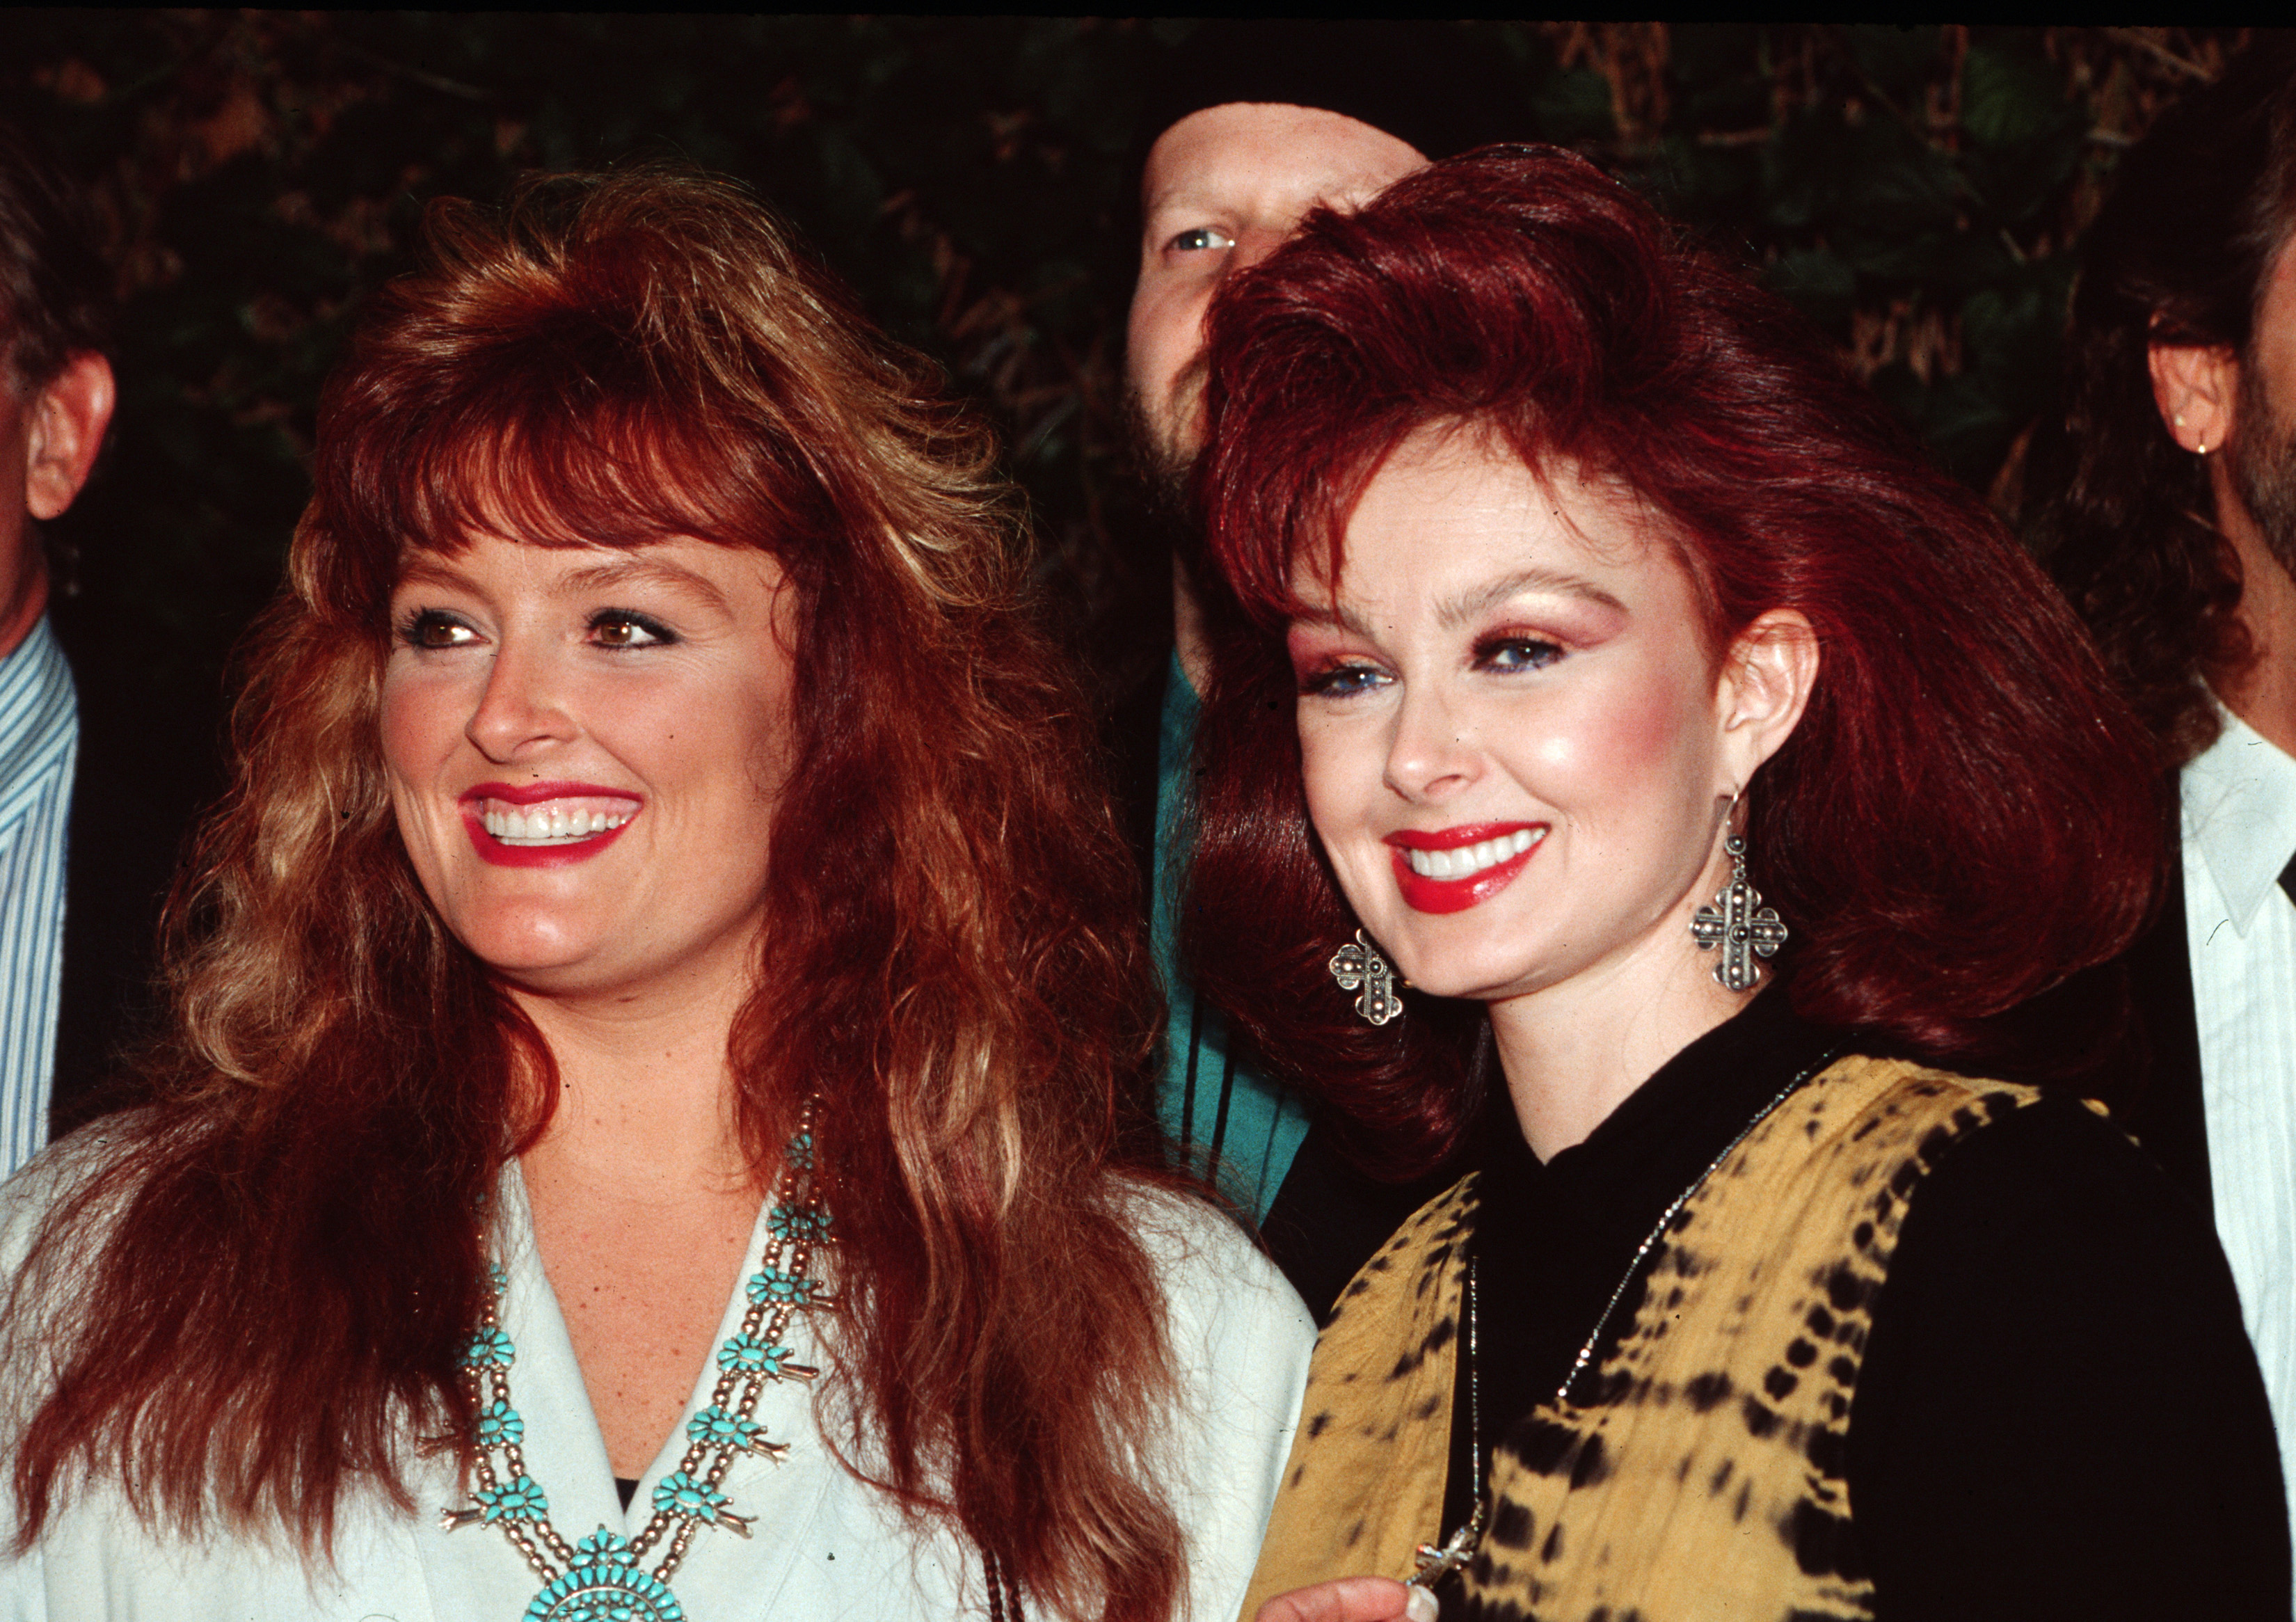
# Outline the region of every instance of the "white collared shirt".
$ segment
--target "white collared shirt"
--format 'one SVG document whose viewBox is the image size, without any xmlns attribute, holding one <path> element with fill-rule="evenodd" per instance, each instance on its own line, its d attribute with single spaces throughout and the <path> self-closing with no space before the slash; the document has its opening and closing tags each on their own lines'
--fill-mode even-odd
<svg viewBox="0 0 2296 1622">
<path fill-rule="evenodd" d="M 107 1485 L 75 1496 L 23 1558 L 0 1553 L 0 1618 L 68 1622 L 127 1618 L 291 1618 L 305 1622 L 517 1622 L 541 1585 L 500 1531 L 482 1524 L 442 1530 L 439 1511 L 470 1503 L 449 1462 L 433 1455 L 408 1471 L 418 1513 L 400 1514 L 374 1495 L 352 1497 L 339 1518 L 333 1564 L 312 1571 L 289 1552 L 226 1537 L 194 1545 L 152 1528 Z M 1166 1291 L 1177 1405 L 1168 1437 L 1149 1446 L 1188 1548 L 1190 1615 L 1202 1622 L 1234 1617 L 1242 1604 L 1297 1418 L 1315 1330 L 1294 1291 L 1229 1220 L 1208 1206 L 1163 1194 L 1141 1194 L 1129 1209 Z M 772 1618 L 807 1622 L 962 1622 L 990 1614 L 979 1552 L 942 1526 L 920 1528 L 838 1462 L 816 1428 L 812 1388 L 794 1380 L 769 1386 L 753 1416 L 791 1450 L 782 1460 L 737 1454 L 721 1485 L 737 1513 L 756 1518 L 749 1538 L 722 1528 L 700 1531 L 671 1585 L 685 1615 L 701 1622 Z M 626 1512 L 559 1309 L 537 1253 L 516 1163 L 505 1167 L 495 1246 L 508 1279 L 497 1316 L 515 1345 L 510 1398 L 525 1421 L 524 1462 L 570 1544 L 602 1528 L 628 1537 L 649 1520 L 655 1485 L 681 1462 L 687 1419 L 709 1402 L 718 1371 L 712 1361 Z M 20 1272 L 30 1234 L 79 1149 L 100 1153 L 102 1124 L 77 1135 L 0 1192 L 0 1291 Z M 784 1337 L 799 1362 L 826 1365 L 804 1314 L 794 1315 Z M 758 1272 L 768 1236 L 761 1210 L 740 1276 Z M 740 1323 L 747 1301 L 737 1285 L 720 1323 L 719 1344 Z M 0 1413 L 20 1411 L 42 1392 L 0 1389 Z"/>
<path fill-rule="evenodd" d="M 0 1178 L 24 1164 L 45 1143 L 55 1044 L 65 896 L 65 849 L 70 799 L 78 736 L 75 691 L 70 669 L 44 616 L 18 646 L 0 661 Z"/>
<path fill-rule="evenodd" d="M 2218 742 L 2185 767 L 2182 776 L 2182 856 L 2206 1134 L 2216 1226 L 2232 1269 L 2276 1421 L 2296 1520 L 2296 907 L 2276 881 L 2296 850 L 2296 761 L 2228 712 Z"/>
</svg>

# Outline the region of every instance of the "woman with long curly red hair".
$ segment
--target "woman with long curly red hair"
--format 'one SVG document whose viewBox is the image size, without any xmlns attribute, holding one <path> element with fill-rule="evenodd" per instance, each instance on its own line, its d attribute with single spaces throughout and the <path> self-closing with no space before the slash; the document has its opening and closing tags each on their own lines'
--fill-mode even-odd
<svg viewBox="0 0 2296 1622">
<path fill-rule="evenodd" d="M 1024 610 L 1018 525 L 980 432 L 942 402 L 928 366 L 880 341 L 738 188 L 692 175 L 645 172 L 533 184 L 497 218 L 451 202 L 430 213 L 424 265 L 382 292 L 322 402 L 310 503 L 237 715 L 235 785 L 201 841 L 172 908 L 173 1029 L 146 1059 L 147 1102 L 62 1143 L 5 1192 L 4 1413 L 15 1515 L 0 1588 L 9 1614 L 668 1618 L 1220 1616 L 1237 1605 L 1292 1422 L 1310 1331 L 1295 1297 L 1222 1217 L 1163 1177 L 1140 1085 L 1158 1015 L 1117 825 L 1088 780 L 1086 709 Z"/>
<path fill-rule="evenodd" d="M 1931 468 L 1787 307 L 1669 233 L 1647 205 L 1578 159 L 1549 149 L 1500 149 L 1432 165 L 1351 216 L 1321 213 L 1214 307 L 1200 496 L 1234 602 L 1206 708 L 1191 918 L 1199 981 L 1398 1178 L 1458 1153 L 1468 1175 L 1408 1221 L 1348 1288 L 1324 1331 L 1254 1589 L 1261 1622 L 1428 1616 L 1589 1619 L 2287 1617 L 2290 1564 L 2269 1419 L 2225 1265 L 2202 1214 L 2077 1097 L 1987 1077 L 2039 1025 L 2004 1016 L 2125 944 L 2150 905 L 2157 857 L 2144 739 L 2060 598 L 1980 504 Z"/>
</svg>

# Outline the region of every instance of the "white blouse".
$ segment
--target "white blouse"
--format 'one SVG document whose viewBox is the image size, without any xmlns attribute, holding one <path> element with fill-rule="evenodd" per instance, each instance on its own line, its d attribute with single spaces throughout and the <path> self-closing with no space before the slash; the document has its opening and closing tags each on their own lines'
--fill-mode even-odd
<svg viewBox="0 0 2296 1622">
<path fill-rule="evenodd" d="M 408 1518 L 372 1495 L 346 1503 L 332 1568 L 313 1571 L 291 1552 L 245 1541 L 185 1542 L 152 1533 L 108 1486 L 71 1499 L 25 1558 L 0 1561 L 0 1619 L 339 1619 L 342 1622 L 521 1622 L 542 1585 L 500 1531 L 484 1524 L 442 1531 L 439 1511 L 471 1502 L 450 1462 L 420 1461 L 408 1476 L 421 1511 Z M 1278 1272 L 1220 1215 L 1177 1198 L 1146 1194 L 1135 1200 L 1136 1228 L 1162 1273 L 1180 1402 L 1167 1441 L 1152 1454 L 1187 1541 L 1189 1613 L 1195 1622 L 1226 1622 L 1241 1606 L 1297 1417 L 1315 1332 L 1309 1315 Z M 979 1551 L 945 1528 L 915 1532 L 882 1495 L 842 1469 L 820 1436 L 808 1384 L 769 1383 L 755 1412 L 769 1439 L 791 1444 L 781 1459 L 738 1454 L 722 1485 L 735 1513 L 755 1518 L 747 1540 L 727 1527 L 701 1528 L 670 1585 L 690 1622 L 775 1618 L 880 1622 L 988 1617 L 988 1598 Z M 516 1345 L 510 1398 L 525 1419 L 525 1465 L 547 1495 L 550 1519 L 570 1544 L 602 1527 L 631 1536 L 649 1520 L 654 1483 L 676 1468 L 686 1446 L 684 1421 L 709 1403 L 718 1368 L 706 1364 L 684 1413 L 625 1511 L 555 1299 L 537 1256 L 522 1184 L 513 1165 L 505 1174 L 496 1251 L 509 1276 L 499 1320 Z M 0 1257 L 12 1280 L 56 1182 L 53 1151 L 0 1190 Z M 802 1312 L 784 1336 L 800 1361 L 826 1365 Z M 740 1277 L 758 1271 L 767 1240 L 762 1210 Z M 737 1328 L 747 1302 L 738 1285 L 725 1312 L 718 1342 Z M 29 1392 L 6 1392 L 6 1406 L 20 1414 Z"/>
</svg>

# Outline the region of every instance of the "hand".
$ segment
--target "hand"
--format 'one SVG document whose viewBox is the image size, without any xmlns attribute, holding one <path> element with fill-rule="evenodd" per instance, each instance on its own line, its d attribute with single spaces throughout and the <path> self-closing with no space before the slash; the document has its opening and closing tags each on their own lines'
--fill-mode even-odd
<svg viewBox="0 0 2296 1622">
<path fill-rule="evenodd" d="M 1259 1609 L 1253 1622 L 1436 1622 L 1439 1608 L 1434 1595 L 1425 1589 L 1383 1577 L 1365 1576 L 1317 1584 L 1271 1598 Z"/>
</svg>

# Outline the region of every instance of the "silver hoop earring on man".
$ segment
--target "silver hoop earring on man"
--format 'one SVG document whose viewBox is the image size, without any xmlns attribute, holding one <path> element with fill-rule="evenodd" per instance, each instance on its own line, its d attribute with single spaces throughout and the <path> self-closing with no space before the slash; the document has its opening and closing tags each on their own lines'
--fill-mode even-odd
<svg viewBox="0 0 2296 1622">
<path fill-rule="evenodd" d="M 1357 1014 L 1373 1026 L 1382 1026 L 1402 1014 L 1404 1008 L 1396 988 L 1397 980 L 1393 970 L 1363 930 L 1358 928 L 1352 941 L 1342 945 L 1328 962 L 1327 969 L 1342 990 L 1361 992 L 1353 1004 Z"/>
<path fill-rule="evenodd" d="M 1747 874 L 1745 838 L 1732 827 L 1739 796 L 1734 794 L 1731 808 L 1723 820 L 1726 852 L 1732 859 L 1732 875 L 1711 905 L 1700 907 L 1689 926 L 1700 951 L 1720 948 L 1721 956 L 1714 970 L 1715 980 L 1735 994 L 1751 991 L 1761 982 L 1762 971 L 1754 959 L 1769 960 L 1790 935 L 1775 908 L 1762 905 L 1762 896 L 1751 886 Z"/>
</svg>

